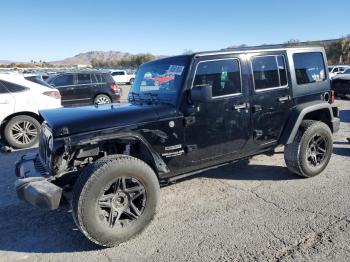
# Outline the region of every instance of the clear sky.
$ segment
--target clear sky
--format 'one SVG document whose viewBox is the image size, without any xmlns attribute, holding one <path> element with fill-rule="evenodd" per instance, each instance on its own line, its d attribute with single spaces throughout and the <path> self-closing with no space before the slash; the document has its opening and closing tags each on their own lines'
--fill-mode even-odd
<svg viewBox="0 0 350 262">
<path fill-rule="evenodd" d="M 114 0 L 69 0 L 3 0 L 0 5 L 0 60 L 7 59 L 16 61 L 43 60 L 47 61 L 58 60 L 83 52 L 94 50 L 106 51 L 110 50 L 134 53 L 149 52 L 158 55 L 170 55 L 181 54 L 186 49 L 197 51 L 220 49 L 230 46 L 243 44 L 252 45 L 282 43 L 290 39 L 309 40 L 315 40 L 336 38 L 350 34 L 349 25 L 350 0 L 329 1 L 313 0 L 263 0 L 259 1 L 247 0 L 240 1 L 228 0 L 174 0 L 170 1 L 162 0 L 126 0 L 122 1 Z"/>
</svg>

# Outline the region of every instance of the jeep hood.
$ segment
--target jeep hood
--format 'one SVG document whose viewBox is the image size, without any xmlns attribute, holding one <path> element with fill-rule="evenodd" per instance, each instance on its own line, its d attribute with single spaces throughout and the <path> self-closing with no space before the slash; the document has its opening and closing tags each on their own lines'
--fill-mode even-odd
<svg viewBox="0 0 350 262">
<path fill-rule="evenodd" d="M 175 115 L 176 111 L 174 106 L 161 104 L 144 105 L 134 104 L 111 104 L 107 105 L 92 106 L 69 108 L 64 108 L 45 110 L 41 110 L 40 114 L 44 121 L 46 121 L 52 132 L 55 137 L 75 134 L 82 132 L 93 131 L 107 128 L 127 126 L 156 120 L 165 116 Z"/>
</svg>

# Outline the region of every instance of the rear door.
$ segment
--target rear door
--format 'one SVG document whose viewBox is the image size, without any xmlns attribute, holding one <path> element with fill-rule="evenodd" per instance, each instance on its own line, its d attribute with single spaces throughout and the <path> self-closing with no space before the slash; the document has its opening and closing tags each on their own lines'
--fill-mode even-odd
<svg viewBox="0 0 350 262">
<path fill-rule="evenodd" d="M 4 118 L 5 118 L 9 115 L 13 113 L 14 113 L 15 107 L 15 99 L 7 89 L 3 82 L 0 79 L 0 125 Z"/>
<path fill-rule="evenodd" d="M 265 54 L 258 54 L 250 56 L 250 62 L 252 73 L 253 88 L 252 103 L 251 107 L 253 124 L 253 141 L 261 147 L 265 147 L 276 143 L 281 133 L 288 116 L 289 109 L 291 108 L 291 90 L 288 78 L 287 58 L 286 54 L 282 52 L 283 53 Z"/>
<path fill-rule="evenodd" d="M 92 104 L 94 93 L 94 87 L 97 86 L 96 83 L 92 83 L 91 74 L 89 73 L 78 73 L 76 76 L 76 86 L 74 90 L 74 94 L 76 102 L 80 104 Z"/>
<path fill-rule="evenodd" d="M 217 59 L 210 57 L 206 57 L 200 58 L 196 65 L 194 76 L 194 80 L 192 86 L 201 85 L 208 85 L 212 86 L 212 92 L 213 96 L 210 102 L 198 103 L 197 109 L 194 115 L 194 121 L 186 126 L 185 131 L 185 142 L 188 152 L 187 159 L 193 164 L 203 163 L 209 161 L 223 162 L 228 158 L 234 154 L 240 154 L 249 138 L 250 132 L 250 116 L 249 105 L 248 84 L 246 80 L 242 78 L 242 61 L 239 56 L 229 57 L 221 57 Z"/>
<path fill-rule="evenodd" d="M 67 106 L 72 104 L 74 101 L 74 75 L 72 74 L 64 74 L 58 76 L 52 80 L 50 84 L 59 90 L 59 91 L 61 95 L 61 102 L 63 106 Z"/>
</svg>

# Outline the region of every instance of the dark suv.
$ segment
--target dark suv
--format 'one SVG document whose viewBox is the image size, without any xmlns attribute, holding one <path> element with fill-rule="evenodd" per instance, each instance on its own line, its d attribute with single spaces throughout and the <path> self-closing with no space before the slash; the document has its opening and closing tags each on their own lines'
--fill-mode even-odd
<svg viewBox="0 0 350 262">
<path fill-rule="evenodd" d="M 104 104 L 115 102 L 120 102 L 121 95 L 120 90 L 110 73 L 98 72 L 71 72 L 69 73 L 63 73 L 49 79 L 48 83 L 60 91 L 63 106 L 77 106 L 81 105 Z"/>
<path fill-rule="evenodd" d="M 326 167 L 331 157 L 333 144 L 331 135 L 339 129 L 338 109 L 330 105 L 333 101 L 324 49 L 315 47 L 295 48 L 258 48 L 198 53 L 166 58 L 144 64 L 138 70 L 129 98 L 129 103 L 124 105 L 109 105 L 41 111 L 43 121 L 38 154 L 25 156 L 16 165 L 16 173 L 19 178 L 16 184 L 17 193 L 20 198 L 40 207 L 54 209 L 58 208 L 63 195 L 72 206 L 74 220 L 84 235 L 92 241 L 102 246 L 112 246 L 129 239 L 142 231 L 154 217 L 160 193 L 160 186 L 176 179 L 263 153 L 271 154 L 276 146 L 285 145 L 284 156 L 287 167 L 290 171 L 303 177 L 312 177 L 321 173 Z"/>
</svg>

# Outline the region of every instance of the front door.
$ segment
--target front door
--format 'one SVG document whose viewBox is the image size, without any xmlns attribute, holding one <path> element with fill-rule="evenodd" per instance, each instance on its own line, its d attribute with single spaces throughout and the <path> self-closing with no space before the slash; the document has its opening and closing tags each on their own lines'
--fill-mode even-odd
<svg viewBox="0 0 350 262">
<path fill-rule="evenodd" d="M 288 113 L 291 106 L 291 91 L 289 87 L 288 72 L 286 65 L 286 55 L 282 53 L 278 54 L 268 55 L 259 54 L 250 58 L 251 67 L 253 74 L 253 87 L 254 87 L 251 107 L 253 123 L 253 135 L 255 143 L 262 147 L 269 146 L 276 143 L 281 133 L 288 116 Z"/>
<path fill-rule="evenodd" d="M 239 57 L 232 57 L 222 58 L 218 59 L 208 58 L 201 58 L 197 63 L 192 86 L 201 85 L 208 85 L 212 86 L 212 98 L 210 102 L 197 103 L 193 116 L 186 119 L 194 118 L 185 126 L 185 142 L 187 150 L 187 158 L 191 163 L 195 163 L 211 161 L 220 161 L 232 154 L 238 154 L 243 148 L 249 138 L 250 120 L 249 101 L 247 85 L 246 81 L 242 79 L 242 63 Z"/>
</svg>

